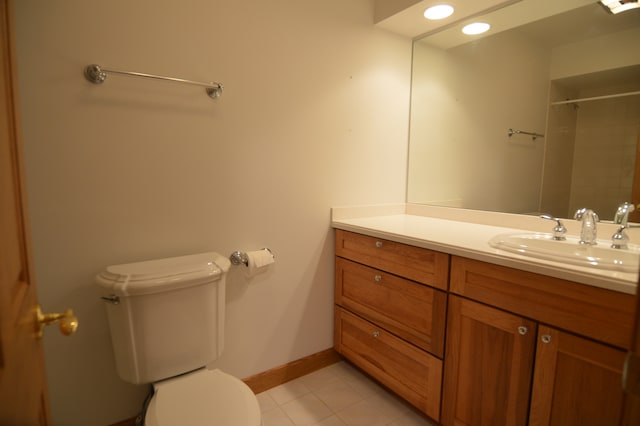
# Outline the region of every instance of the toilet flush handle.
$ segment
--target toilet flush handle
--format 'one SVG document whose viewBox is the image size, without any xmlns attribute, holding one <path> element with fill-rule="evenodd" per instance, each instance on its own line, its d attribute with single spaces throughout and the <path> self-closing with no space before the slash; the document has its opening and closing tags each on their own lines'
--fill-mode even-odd
<svg viewBox="0 0 640 426">
<path fill-rule="evenodd" d="M 114 305 L 118 305 L 120 302 L 120 301 L 119 297 L 114 294 L 111 294 L 107 296 L 102 296 L 101 299 L 105 301 Z"/>
</svg>

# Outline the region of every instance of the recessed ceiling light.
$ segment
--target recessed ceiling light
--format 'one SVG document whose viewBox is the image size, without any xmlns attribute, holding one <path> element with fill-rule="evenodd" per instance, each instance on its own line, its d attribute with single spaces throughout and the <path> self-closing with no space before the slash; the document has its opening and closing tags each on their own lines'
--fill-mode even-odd
<svg viewBox="0 0 640 426">
<path fill-rule="evenodd" d="M 424 17 L 430 20 L 437 20 L 446 18 L 452 15 L 454 11 L 453 6 L 446 4 L 441 4 L 432 6 L 425 10 Z"/>
<path fill-rule="evenodd" d="M 489 30 L 491 26 L 487 23 L 481 22 L 475 22 L 465 26 L 462 30 L 463 33 L 469 35 L 474 35 L 481 34 Z"/>
</svg>

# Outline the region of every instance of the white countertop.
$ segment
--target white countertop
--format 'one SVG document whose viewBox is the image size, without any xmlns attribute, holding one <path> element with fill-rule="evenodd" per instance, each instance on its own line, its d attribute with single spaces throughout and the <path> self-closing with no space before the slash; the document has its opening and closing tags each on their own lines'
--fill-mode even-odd
<svg viewBox="0 0 640 426">
<path fill-rule="evenodd" d="M 491 247 L 488 242 L 493 237 L 500 234 L 521 232 L 525 229 L 540 232 L 539 226 L 546 226 L 542 231 L 548 232 L 549 224 L 554 225 L 535 217 L 499 213 L 477 212 L 472 219 L 465 217 L 475 212 L 453 209 L 455 214 L 451 214 L 444 208 L 419 207 L 401 204 L 396 205 L 355 207 L 342 207 L 332 209 L 332 227 L 354 232 L 473 259 L 559 278 L 629 294 L 635 294 L 638 280 L 638 274 L 613 271 L 577 266 L 519 255 Z M 444 214 L 455 217 L 455 220 L 441 218 Z M 496 226 L 496 222 L 508 224 L 508 226 Z M 575 224 L 568 231 L 575 230 Z"/>
</svg>

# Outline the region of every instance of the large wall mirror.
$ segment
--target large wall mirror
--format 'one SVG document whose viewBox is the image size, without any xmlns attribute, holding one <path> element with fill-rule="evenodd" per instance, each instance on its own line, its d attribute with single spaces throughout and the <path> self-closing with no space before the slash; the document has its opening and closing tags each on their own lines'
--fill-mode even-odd
<svg viewBox="0 0 640 426">
<path fill-rule="evenodd" d="M 407 202 L 524 214 L 548 213 L 558 217 L 572 217 L 577 208 L 587 207 L 595 210 L 603 220 L 612 220 L 618 205 L 625 201 L 640 203 L 640 178 L 638 155 L 640 133 L 640 8 L 613 16 L 595 1 L 559 1 L 556 10 L 541 10 L 539 0 L 524 0 L 475 19 L 492 23 L 492 30 L 485 35 L 466 40 L 456 25 L 414 41 L 409 164 Z"/>
</svg>

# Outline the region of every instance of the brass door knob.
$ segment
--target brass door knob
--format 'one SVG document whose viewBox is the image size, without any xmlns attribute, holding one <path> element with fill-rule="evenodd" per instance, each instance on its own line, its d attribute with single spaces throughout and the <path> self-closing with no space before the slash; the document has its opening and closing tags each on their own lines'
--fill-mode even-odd
<svg viewBox="0 0 640 426">
<path fill-rule="evenodd" d="M 43 314 L 40 306 L 38 305 L 36 309 L 36 336 L 41 339 L 44 327 L 58 322 L 61 333 L 67 336 L 75 333 L 78 327 L 78 320 L 71 308 L 62 313 L 55 313 Z"/>
</svg>

